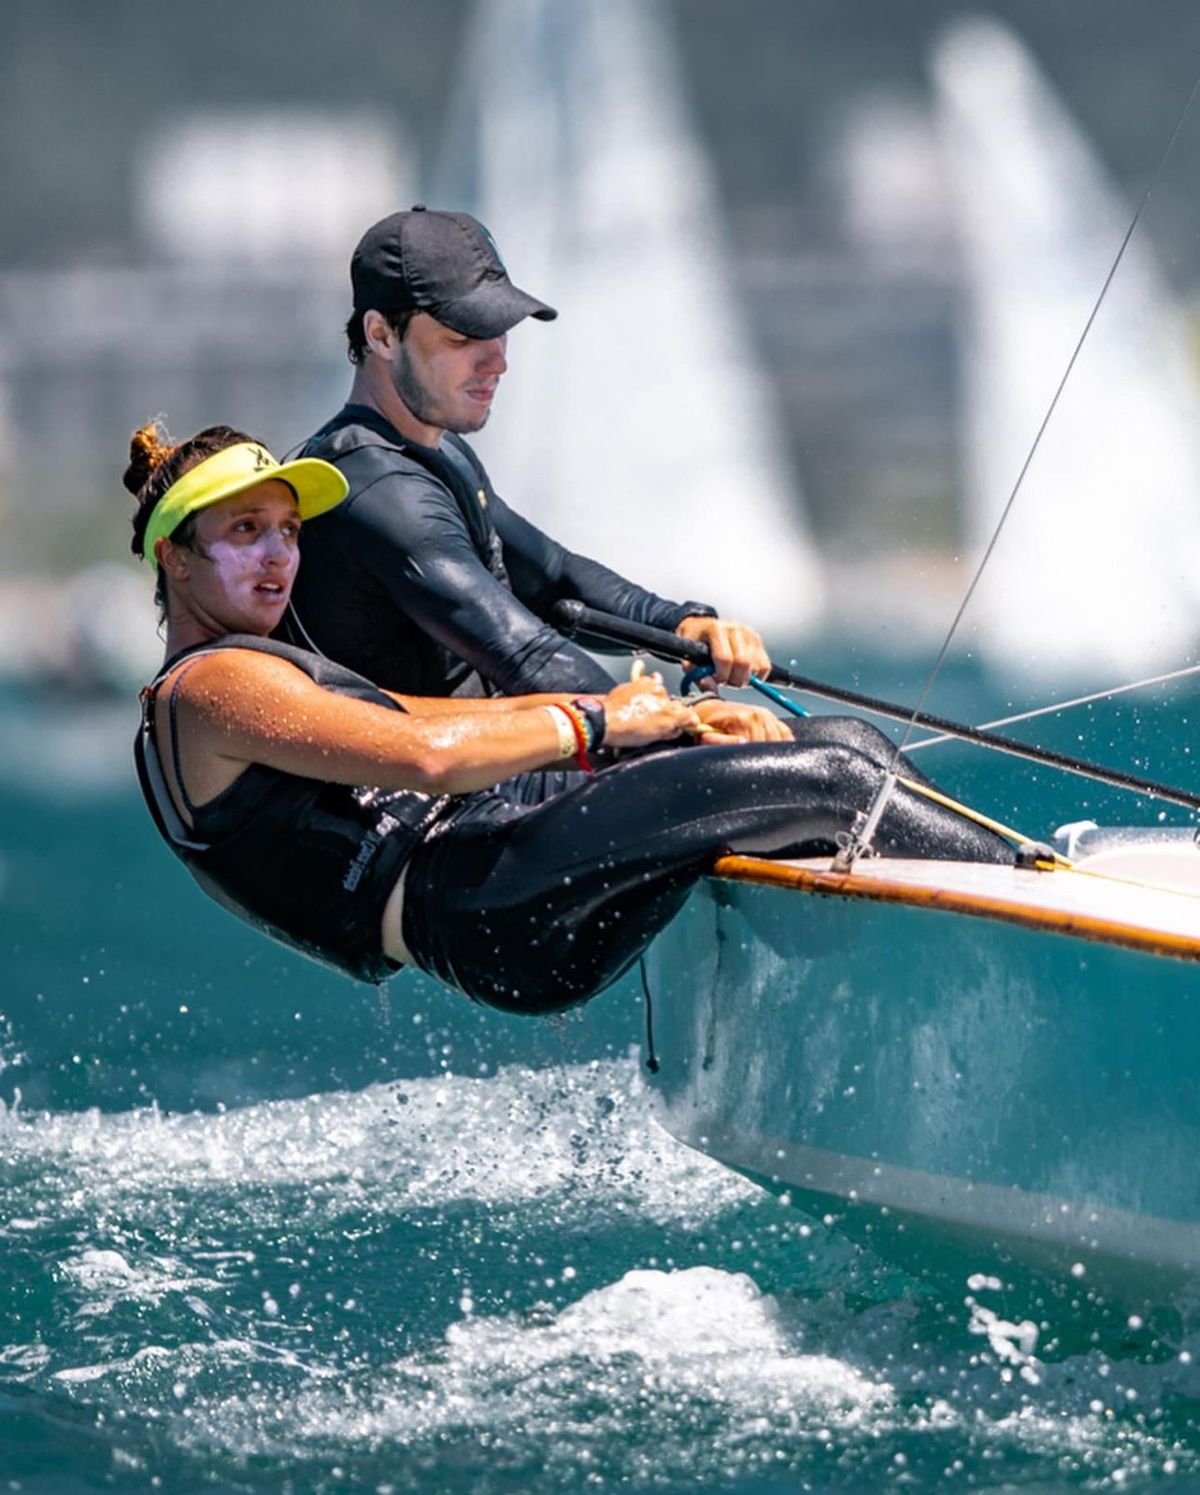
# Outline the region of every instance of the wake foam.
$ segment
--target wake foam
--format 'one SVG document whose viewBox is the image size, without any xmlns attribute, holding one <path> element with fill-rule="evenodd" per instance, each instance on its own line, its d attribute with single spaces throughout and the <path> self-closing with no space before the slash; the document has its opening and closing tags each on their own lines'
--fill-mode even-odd
<svg viewBox="0 0 1200 1495">
<path fill-rule="evenodd" d="M 242 1459 L 280 1455 L 299 1441 L 316 1454 L 348 1445 L 406 1449 L 419 1466 L 422 1452 L 454 1445 L 462 1474 L 475 1456 L 489 1469 L 545 1460 L 543 1489 L 572 1486 L 591 1458 L 628 1479 L 680 1477 L 714 1467 L 721 1458 L 744 1461 L 747 1444 L 757 1450 L 816 1434 L 850 1436 L 892 1403 L 891 1390 L 838 1360 L 802 1349 L 782 1323 L 775 1304 L 745 1275 L 698 1267 L 673 1272 L 638 1270 L 586 1295 L 556 1315 L 464 1319 L 449 1329 L 442 1344 L 349 1385 L 333 1383 L 306 1388 L 285 1408 L 263 1396 L 220 1401 L 191 1409 L 189 1437 L 218 1443 Z"/>
<path fill-rule="evenodd" d="M 152 1211 L 164 1188 L 202 1192 L 303 1185 L 316 1205 L 318 1185 L 337 1187 L 332 1206 L 343 1210 L 351 1197 L 370 1195 L 374 1208 L 408 1209 L 459 1204 L 508 1205 L 558 1197 L 567 1187 L 575 1200 L 627 1198 L 654 1219 L 705 1218 L 758 1191 L 717 1164 L 673 1142 L 650 1117 L 636 1063 L 630 1058 L 539 1071 L 514 1065 L 488 1078 L 446 1077 L 381 1084 L 356 1092 L 261 1103 L 221 1114 L 165 1115 L 153 1109 L 122 1113 L 6 1114 L 0 1120 L 4 1151 L 17 1170 L 18 1215 L 58 1210 L 82 1187 L 100 1212 L 141 1198 Z"/>
<path fill-rule="evenodd" d="M 1170 1422 L 1171 1373 L 1162 1367 L 1115 1367 L 1098 1355 L 1045 1367 L 1027 1347 L 1018 1366 L 994 1333 L 973 1333 L 909 1298 L 867 1309 L 823 1291 L 839 1249 L 833 1237 L 816 1254 L 800 1216 L 664 1134 L 651 1119 L 632 1059 L 538 1071 L 516 1065 L 488 1078 L 443 1077 L 258 1105 L 225 1114 L 6 1114 L 0 1117 L 0 1291 L 38 1306 L 0 1329 L 0 1375 L 9 1384 L 147 1427 L 206 1484 L 264 1467 L 308 1487 L 568 1491 L 608 1484 L 645 1488 L 762 1488 L 801 1476 L 831 1490 L 877 1488 L 899 1481 L 937 1488 L 964 1468 L 1098 1481 L 1113 1488 L 1159 1470 L 1200 1473 L 1189 1437 Z"/>
</svg>

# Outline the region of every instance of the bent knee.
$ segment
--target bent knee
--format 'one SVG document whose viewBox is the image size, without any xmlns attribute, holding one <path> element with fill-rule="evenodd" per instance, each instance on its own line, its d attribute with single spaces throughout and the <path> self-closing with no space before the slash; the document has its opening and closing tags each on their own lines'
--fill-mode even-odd
<svg viewBox="0 0 1200 1495">
<path fill-rule="evenodd" d="M 792 721 L 791 726 L 795 740 L 802 745 L 839 747 L 852 749 L 860 753 L 878 767 L 890 767 L 895 754 L 895 746 L 883 732 L 861 718 L 836 716 L 816 716 Z"/>
<path fill-rule="evenodd" d="M 848 743 L 824 740 L 804 744 L 799 763 L 805 786 L 810 795 L 834 807 L 851 797 L 857 798 L 877 788 L 886 765 L 875 761 L 871 755 Z"/>
</svg>

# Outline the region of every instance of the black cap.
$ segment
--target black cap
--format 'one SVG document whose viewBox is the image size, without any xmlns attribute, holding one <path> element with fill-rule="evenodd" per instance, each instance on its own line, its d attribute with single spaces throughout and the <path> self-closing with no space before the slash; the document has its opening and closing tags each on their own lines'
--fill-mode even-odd
<svg viewBox="0 0 1200 1495">
<path fill-rule="evenodd" d="M 359 242 L 350 264 L 355 311 L 374 309 L 384 312 L 423 311 L 464 336 L 482 339 L 498 337 L 529 315 L 546 322 L 557 317 L 557 311 L 512 285 L 490 232 L 470 214 L 429 210 L 420 204 L 407 211 L 394 214 L 372 226 Z"/>
</svg>

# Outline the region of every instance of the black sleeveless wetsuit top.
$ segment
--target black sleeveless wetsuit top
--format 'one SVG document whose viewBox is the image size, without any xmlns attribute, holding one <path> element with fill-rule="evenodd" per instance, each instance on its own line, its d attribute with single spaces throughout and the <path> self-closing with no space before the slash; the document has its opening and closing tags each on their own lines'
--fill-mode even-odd
<svg viewBox="0 0 1200 1495">
<path fill-rule="evenodd" d="M 344 786 L 298 776 L 254 763 L 214 799 L 199 808 L 187 801 L 180 771 L 174 719 L 174 690 L 169 702 L 174 773 L 193 822 L 190 831 L 177 813 L 163 777 L 156 739 L 154 702 L 163 680 L 185 658 L 228 648 L 249 649 L 282 657 L 327 690 L 397 710 L 404 709 L 366 679 L 330 661 L 278 641 L 234 634 L 178 654 L 142 693 L 142 725 L 134 748 L 141 789 L 159 832 L 208 894 L 252 925 L 355 978 L 375 984 L 385 980 L 399 968 L 382 950 L 381 925 L 385 905 L 411 852 L 446 809 L 450 800 L 413 791 Z"/>
</svg>

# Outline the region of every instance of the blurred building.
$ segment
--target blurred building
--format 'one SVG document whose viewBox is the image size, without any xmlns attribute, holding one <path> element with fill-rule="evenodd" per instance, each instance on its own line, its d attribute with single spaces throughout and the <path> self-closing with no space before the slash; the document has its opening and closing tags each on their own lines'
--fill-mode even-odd
<svg viewBox="0 0 1200 1495">
<path fill-rule="evenodd" d="M 264 109 L 198 113 L 148 140 L 135 169 L 137 252 L 128 264 L 86 263 L 71 268 L 0 272 L 0 406 L 12 435 L 4 478 L 7 543 L 0 566 L 12 575 L 36 548 L 44 556 L 46 523 L 59 533 L 54 549 L 66 561 L 90 560 L 99 517 L 116 534 L 122 443 L 133 427 L 160 413 L 177 436 L 222 420 L 242 425 L 282 450 L 304 438 L 341 401 L 349 373 L 341 331 L 349 311 L 348 260 L 363 225 L 411 194 L 413 172 L 394 122 L 376 114 Z M 71 526 L 78 524 L 79 554 L 72 555 Z"/>
<path fill-rule="evenodd" d="M 347 263 L 364 225 L 417 195 L 414 161 L 394 117 L 370 110 L 222 109 L 188 112 L 144 140 L 133 161 L 135 243 L 125 262 L 110 255 L 60 269 L 0 271 L 0 409 L 12 434 L 3 468 L 5 531 L 0 577 L 30 565 L 62 571 L 123 549 L 124 530 L 113 522 L 125 432 L 159 413 L 177 435 L 230 419 L 284 451 L 304 437 L 341 402 L 349 377 L 341 331 L 349 309 Z M 936 255 L 920 240 L 930 213 L 920 125 L 902 139 L 870 109 L 851 123 L 829 166 L 838 223 L 830 243 L 780 252 L 766 234 L 725 261 L 718 317 L 732 316 L 768 378 L 755 397 L 782 433 L 787 466 L 776 487 L 803 486 L 815 530 L 833 553 L 886 548 L 917 512 L 924 534 L 940 543 L 952 529 L 954 354 L 949 332 L 955 261 L 939 237 Z M 567 286 L 557 340 L 571 342 L 585 318 Z M 881 178 L 892 183 L 890 199 L 874 190 Z M 495 223 L 503 244 L 515 237 Z"/>
<path fill-rule="evenodd" d="M 127 431 L 160 412 L 179 435 L 230 418 L 286 451 L 339 405 L 349 381 L 341 330 L 349 310 L 347 256 L 364 225 L 423 194 L 466 85 L 475 7 L 462 0 L 357 0 L 352 15 L 294 0 L 212 0 L 206 9 L 163 12 L 141 0 L 113 0 L 109 8 L 71 7 L 70 24 L 30 4 L 14 8 L 0 74 L 0 162 L 9 192 L 1 248 L 0 312 L 0 580 L 36 572 L 62 574 L 127 549 L 119 477 Z M 700 156 L 708 185 L 701 204 L 725 250 L 720 315 L 762 375 L 754 395 L 781 436 L 786 493 L 797 496 L 843 618 L 854 614 L 864 567 L 929 554 L 947 586 L 959 585 L 953 557 L 974 534 L 964 516 L 964 371 L 961 334 L 969 265 L 936 119 L 930 60 L 955 4 L 755 0 L 755 26 L 724 0 L 593 6 L 583 0 L 512 0 L 507 14 L 541 28 L 509 85 L 531 134 L 530 166 L 546 156 L 545 74 L 562 64 L 578 14 L 663 14 L 658 39 L 623 80 L 655 128 L 627 129 L 632 151 L 661 148 L 666 114 L 691 121 L 662 193 L 688 185 Z M 1097 0 L 1087 14 L 1003 0 L 1042 66 L 1120 183 L 1145 181 L 1189 85 L 1200 12 L 1176 0 L 1136 18 L 1115 0 Z M 1169 273 L 1185 286 L 1197 273 L 1199 200 L 1184 184 L 1200 118 L 1194 118 L 1138 236 L 1169 242 Z M 475 162 L 498 144 L 505 85 L 493 77 Z M 574 136 L 560 141 L 580 201 L 600 202 Z M 586 322 L 567 276 L 555 342 L 569 345 Z M 558 80 L 575 132 L 592 128 L 592 101 Z M 215 75 L 194 62 L 225 31 L 238 38 Z M 575 50 L 580 85 L 597 89 L 598 45 Z M 521 480 L 496 467 L 496 481 L 522 503 Z M 492 223 L 505 249 L 520 240 L 510 224 Z M 667 74 L 689 107 L 661 99 Z M 538 280 L 510 248 L 517 279 Z M 139 57 L 130 59 L 122 31 L 139 35 Z"/>
</svg>

